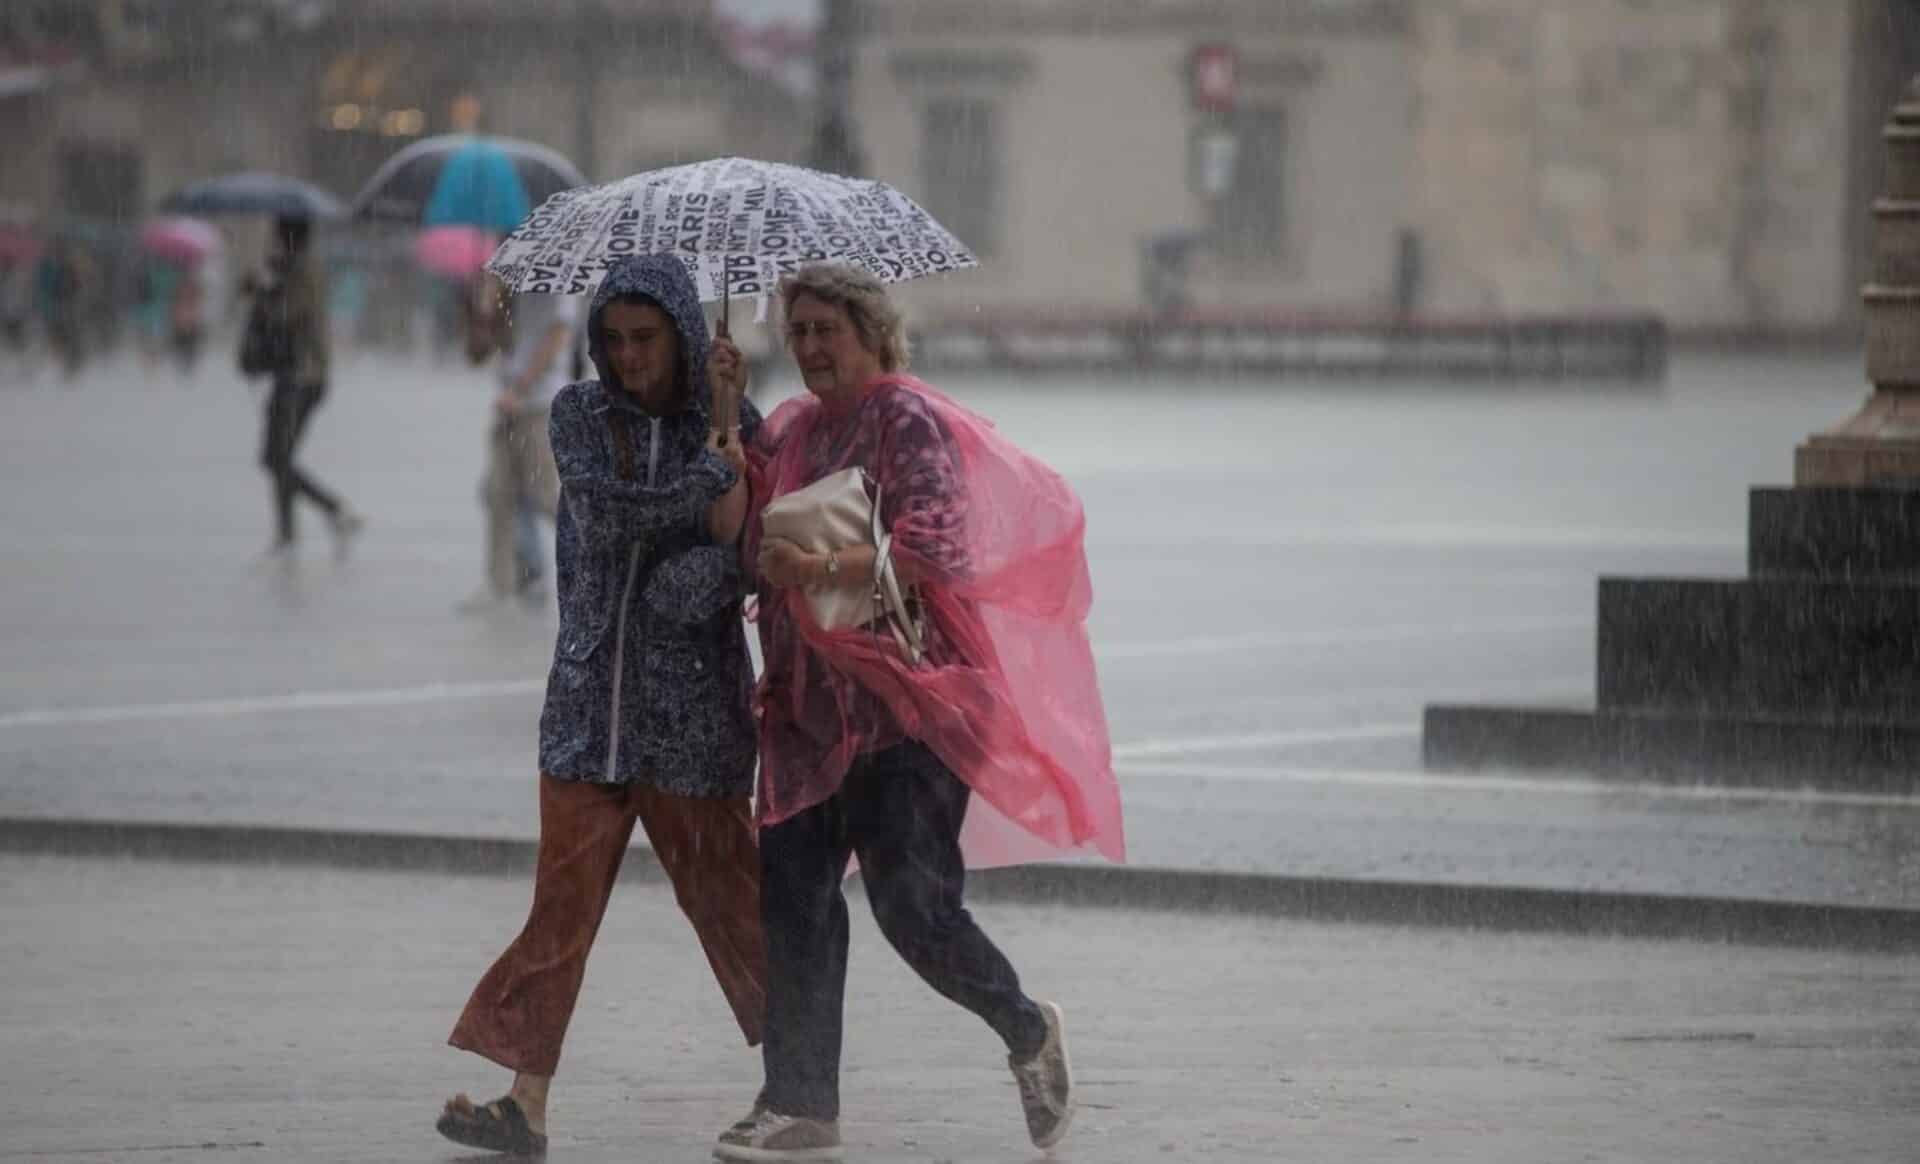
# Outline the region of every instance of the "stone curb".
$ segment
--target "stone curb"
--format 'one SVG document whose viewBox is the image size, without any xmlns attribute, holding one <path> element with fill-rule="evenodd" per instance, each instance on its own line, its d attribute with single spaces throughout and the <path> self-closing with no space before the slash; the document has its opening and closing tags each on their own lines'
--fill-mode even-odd
<svg viewBox="0 0 1920 1164">
<path fill-rule="evenodd" d="M 1221 872 L 1150 867 L 1049 863 L 970 874 L 969 895 L 976 900 L 1121 909 L 1228 913 L 1325 921 L 1719 941 L 1744 944 L 1909 952 L 1920 950 L 1920 910 L 1694 896 Z M 0 853 L 295 865 L 437 873 L 527 876 L 534 866 L 535 844 L 528 840 L 227 824 L 205 825 L 49 818 L 0 817 Z M 623 879 L 660 883 L 664 878 L 650 851 L 636 845 L 623 864 Z"/>
</svg>

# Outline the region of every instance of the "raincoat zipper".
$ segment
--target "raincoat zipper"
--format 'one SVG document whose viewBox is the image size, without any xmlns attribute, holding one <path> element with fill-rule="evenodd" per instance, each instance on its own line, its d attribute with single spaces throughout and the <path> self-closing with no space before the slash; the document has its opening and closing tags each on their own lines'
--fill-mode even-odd
<svg viewBox="0 0 1920 1164">
<path fill-rule="evenodd" d="M 652 416 L 649 420 L 650 426 L 650 435 L 646 484 L 650 488 L 655 487 L 655 471 L 660 442 L 660 418 Z"/>
<path fill-rule="evenodd" d="M 609 745 L 606 766 L 606 781 L 618 782 L 617 765 L 620 734 L 620 699 L 624 668 L 625 629 L 628 609 L 640 562 L 641 546 L 636 542 L 630 549 L 628 565 L 616 622 L 616 643 L 613 661 L 613 675 L 609 723 Z M 646 479 L 647 487 L 654 488 L 660 439 L 660 418 L 650 418 L 650 433 Z"/>
</svg>

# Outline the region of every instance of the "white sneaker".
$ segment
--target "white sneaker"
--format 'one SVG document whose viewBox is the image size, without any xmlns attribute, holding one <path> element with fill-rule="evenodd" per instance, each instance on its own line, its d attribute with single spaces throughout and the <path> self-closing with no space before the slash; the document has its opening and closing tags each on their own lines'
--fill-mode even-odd
<svg viewBox="0 0 1920 1164">
<path fill-rule="evenodd" d="M 1045 1002 L 1039 1004 L 1046 1017 L 1047 1035 L 1042 1047 L 1031 1059 L 1021 1062 L 1009 1057 L 1009 1064 L 1019 1090 L 1022 1107 L 1032 1143 L 1040 1149 L 1050 1148 L 1064 1138 L 1074 1113 L 1070 1064 L 1065 1044 L 1063 1011 L 1056 1003 Z"/>
<path fill-rule="evenodd" d="M 761 1108 L 735 1124 L 720 1136 L 713 1153 L 716 1159 L 730 1161 L 840 1161 L 844 1156 L 837 1121 L 823 1121 L 787 1115 Z"/>
</svg>

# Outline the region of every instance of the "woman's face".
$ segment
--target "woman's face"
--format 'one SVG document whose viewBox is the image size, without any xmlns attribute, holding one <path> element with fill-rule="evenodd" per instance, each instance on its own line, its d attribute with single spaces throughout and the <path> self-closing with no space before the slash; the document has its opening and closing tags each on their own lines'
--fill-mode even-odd
<svg viewBox="0 0 1920 1164">
<path fill-rule="evenodd" d="M 601 315 L 601 340 L 605 357 L 623 389 L 651 407 L 663 406 L 671 400 L 678 371 L 678 332 L 665 312 L 653 303 L 635 303 L 616 300 L 607 304 Z"/>
<path fill-rule="evenodd" d="M 858 332 L 844 307 L 826 302 L 803 291 L 795 296 L 787 312 L 787 334 L 789 347 L 808 390 L 818 396 L 829 398 L 853 394 L 884 372 L 877 355 L 863 345 Z"/>
</svg>

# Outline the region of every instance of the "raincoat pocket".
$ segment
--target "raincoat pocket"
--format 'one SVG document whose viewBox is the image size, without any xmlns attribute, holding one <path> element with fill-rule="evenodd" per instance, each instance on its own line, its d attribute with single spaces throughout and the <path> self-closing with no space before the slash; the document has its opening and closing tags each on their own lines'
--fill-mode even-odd
<svg viewBox="0 0 1920 1164">
<path fill-rule="evenodd" d="M 593 686 L 594 676 L 590 667 L 580 660 L 568 658 L 563 655 L 556 662 L 551 670 L 549 682 L 550 693 L 557 693 L 572 697 L 580 697 L 589 692 Z"/>
<path fill-rule="evenodd" d="M 643 667 L 650 681 L 663 688 L 695 687 L 712 681 L 718 669 L 715 648 L 689 643 L 654 640 L 647 643 L 643 651 Z"/>
<path fill-rule="evenodd" d="M 712 741 L 719 733 L 718 726 L 728 718 L 729 700 L 719 653 L 711 646 L 656 640 L 647 643 L 642 652 L 641 675 L 646 702 L 645 733 L 649 738 L 683 743 L 689 740 Z"/>
<path fill-rule="evenodd" d="M 648 608 L 662 617 L 681 624 L 698 624 L 715 617 L 736 601 L 740 594 L 740 574 L 737 553 L 730 548 L 700 546 L 667 557 L 652 570 L 643 589 L 643 598 Z"/>
<path fill-rule="evenodd" d="M 570 627 L 564 626 L 556 642 L 556 656 L 562 660 L 572 662 L 584 662 L 590 658 L 607 636 L 607 620 L 601 619 Z"/>
</svg>

